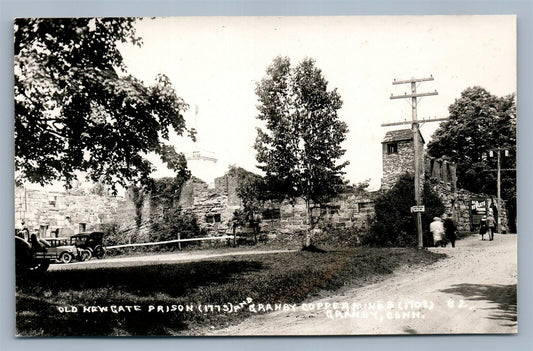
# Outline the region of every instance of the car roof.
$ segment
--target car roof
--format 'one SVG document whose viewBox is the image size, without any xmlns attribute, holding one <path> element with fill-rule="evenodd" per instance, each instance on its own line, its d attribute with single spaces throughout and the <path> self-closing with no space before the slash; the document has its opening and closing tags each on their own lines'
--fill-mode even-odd
<svg viewBox="0 0 533 351">
<path fill-rule="evenodd" d="M 103 232 L 95 231 L 91 232 L 82 232 L 72 235 L 71 236 L 71 237 L 82 236 L 88 236 L 92 234 L 104 234 Z"/>
</svg>

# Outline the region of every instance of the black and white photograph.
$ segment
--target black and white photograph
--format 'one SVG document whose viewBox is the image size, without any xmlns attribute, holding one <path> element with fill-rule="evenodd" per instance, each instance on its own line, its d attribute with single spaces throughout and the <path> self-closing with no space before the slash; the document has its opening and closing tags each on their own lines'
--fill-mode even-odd
<svg viewBox="0 0 533 351">
<path fill-rule="evenodd" d="M 18 17 L 13 20 L 14 70 L 14 213 L 15 287 L 15 329 L 16 337 L 249 336 L 516 334 L 518 330 L 517 283 L 517 17 L 513 15 L 393 15 L 367 16 Z"/>
</svg>

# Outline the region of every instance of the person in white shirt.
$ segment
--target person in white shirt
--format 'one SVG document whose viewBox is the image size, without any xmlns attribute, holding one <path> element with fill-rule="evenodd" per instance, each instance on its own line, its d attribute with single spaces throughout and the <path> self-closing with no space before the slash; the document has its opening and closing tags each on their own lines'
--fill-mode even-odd
<svg viewBox="0 0 533 351">
<path fill-rule="evenodd" d="M 430 232 L 432 233 L 433 237 L 433 243 L 436 248 L 438 246 L 445 247 L 446 245 L 443 241 L 444 225 L 439 217 L 434 217 L 432 222 L 430 224 Z"/>
</svg>

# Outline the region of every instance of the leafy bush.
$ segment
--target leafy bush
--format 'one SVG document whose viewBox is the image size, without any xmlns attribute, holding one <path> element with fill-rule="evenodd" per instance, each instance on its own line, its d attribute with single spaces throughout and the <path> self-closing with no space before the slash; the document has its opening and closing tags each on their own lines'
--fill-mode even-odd
<svg viewBox="0 0 533 351">
<path fill-rule="evenodd" d="M 194 237 L 201 233 L 199 226 L 198 227 L 196 216 L 191 211 L 183 210 L 179 207 L 166 209 L 163 216 L 159 218 L 152 218 L 151 222 L 150 241 L 162 241 L 178 239 L 178 233 L 180 234 L 180 238 L 183 239 Z"/>
<path fill-rule="evenodd" d="M 103 239 L 104 245 L 109 246 L 114 245 L 125 244 L 126 242 L 125 236 L 120 229 L 120 225 L 116 222 L 109 222 L 101 224 L 101 230 L 104 234 Z"/>
<path fill-rule="evenodd" d="M 377 197 L 375 204 L 375 219 L 369 234 L 363 238 L 363 243 L 367 245 L 393 247 L 391 246 L 410 247 L 414 247 L 418 244 L 416 225 L 416 216 L 410 212 L 410 207 L 416 205 L 414 198 L 414 181 L 412 175 L 405 174 L 398 181 L 393 188 Z M 423 202 L 426 211 L 422 213 L 422 219 L 423 231 L 427 232 L 433 217 L 440 216 L 445 212 L 445 208 L 442 202 L 436 193 L 431 190 L 430 186 L 426 182 L 423 192 Z"/>
</svg>

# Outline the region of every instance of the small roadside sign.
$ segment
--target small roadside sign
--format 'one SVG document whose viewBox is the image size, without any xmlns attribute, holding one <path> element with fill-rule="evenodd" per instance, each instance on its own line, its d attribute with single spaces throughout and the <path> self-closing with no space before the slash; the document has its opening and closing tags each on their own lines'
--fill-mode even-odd
<svg viewBox="0 0 533 351">
<path fill-rule="evenodd" d="M 412 213 L 421 212 L 425 212 L 425 207 L 424 205 L 420 205 L 418 206 L 413 206 L 410 208 L 411 212 Z"/>
</svg>

